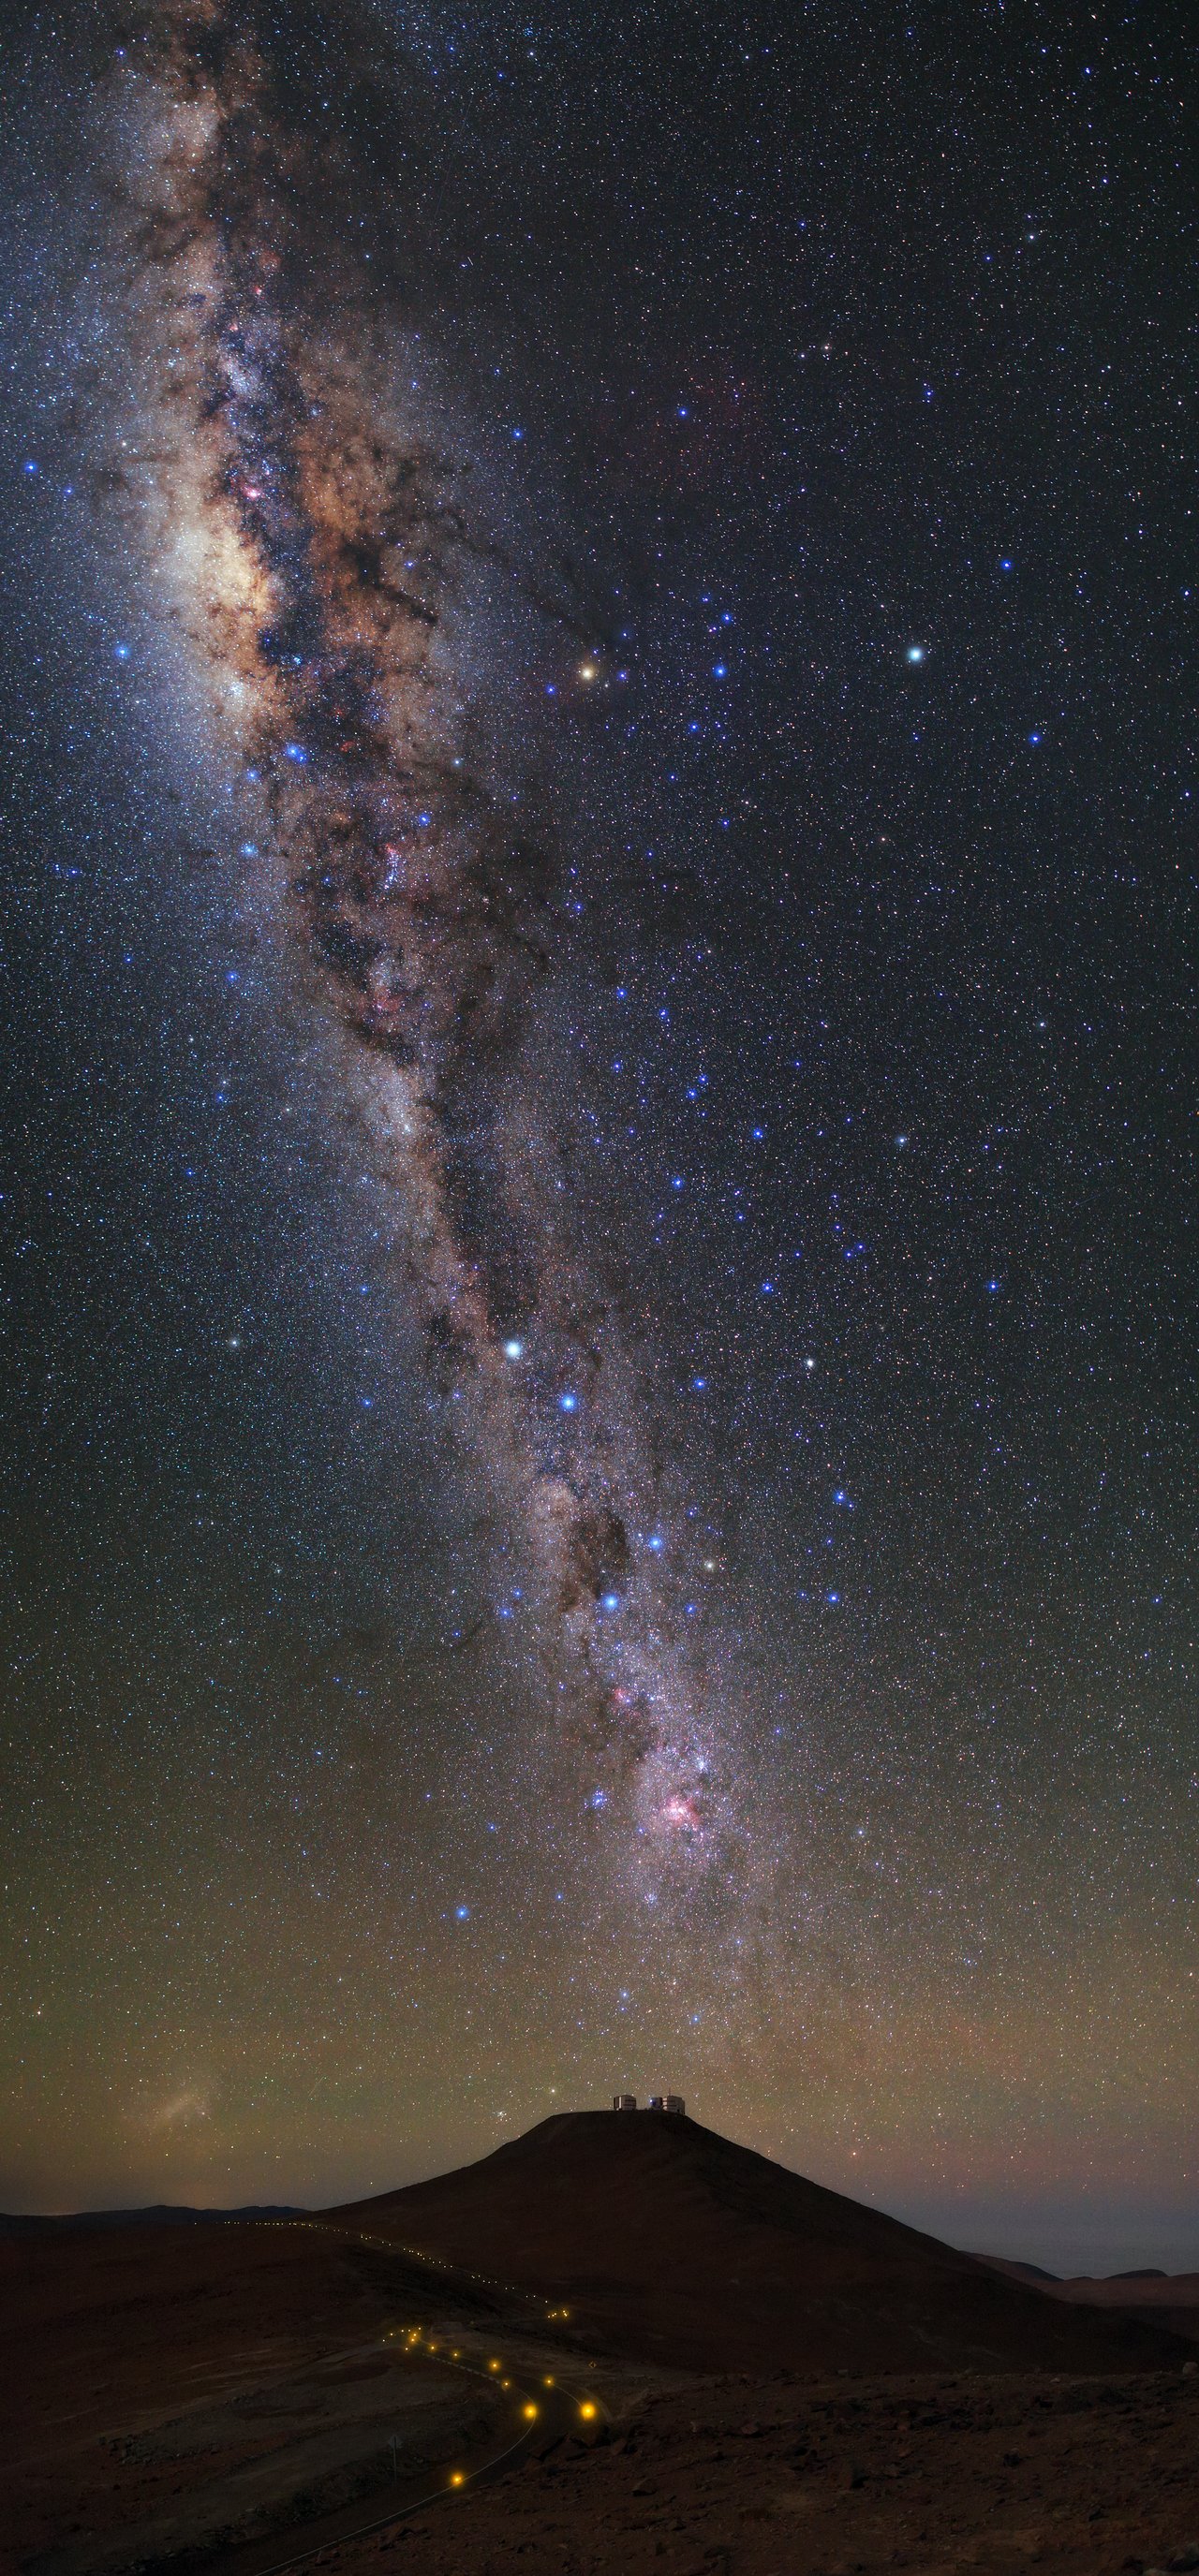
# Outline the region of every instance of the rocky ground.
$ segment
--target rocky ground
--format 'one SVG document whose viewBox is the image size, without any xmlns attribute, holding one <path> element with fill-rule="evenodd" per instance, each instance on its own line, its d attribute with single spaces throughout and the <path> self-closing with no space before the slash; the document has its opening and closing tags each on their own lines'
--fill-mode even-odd
<svg viewBox="0 0 1199 2576">
<path fill-rule="evenodd" d="M 376 2537 L 327 2550 L 319 2563 L 338 2576 L 413 2571 L 430 2576 L 640 2576 L 871 2576 L 874 2569 L 911 2569 L 915 2576 L 951 2576 L 972 2568 L 1010 2576 L 1031 2565 L 1053 2576 L 1118 2576 L 1148 2568 L 1199 2569 L 1199 2373 L 1188 2371 L 1113 2379 L 967 2374 L 878 2381 L 706 2380 L 648 2401 L 607 2445 L 586 2453 L 565 2442 L 475 2495 L 469 2491 Z"/>
<path fill-rule="evenodd" d="M 306 2223 L 297 2227 L 128 2230 L 0 2246 L 0 2308 L 6 2325 L 0 2361 L 0 2576 L 124 2576 L 129 2569 L 192 2573 L 219 2562 L 254 2576 L 284 2555 L 487 2469 L 520 2445 L 574 2430 L 591 2442 L 650 2389 L 677 2384 L 680 2376 L 593 2358 L 535 2302 L 409 2259 L 396 2248 Z"/>
<path fill-rule="evenodd" d="M 249 2226 L 224 2229 L 131 2230 L 0 2246 L 0 2383 L 0 2576 L 35 2567 L 45 2576 L 88 2576 L 110 2566 L 166 2560 L 220 2532 L 275 2528 L 378 2487 L 392 2474 L 394 2436 L 400 2470 L 418 2471 L 485 2450 L 497 2403 L 479 2380 L 428 2354 L 415 2365 L 394 2328 L 430 2300 L 429 2278 L 399 2258 L 311 2231 Z M 487 2302 L 462 2293 L 449 2318 L 477 2333 Z"/>
<path fill-rule="evenodd" d="M 1199 2356 L 1176 2336 L 1107 2304 L 1044 2293 L 677 2118 L 570 2114 L 548 2121 L 476 2167 L 352 2210 L 205 2227 L 172 2224 L 39 2232 L 0 2240 L 0 2576 L 267 2576 L 301 2562 L 352 2576 L 641 2576 L 863 2576 L 902 2567 L 922 2576 L 1019 2576 L 1024 2562 L 1059 2576 L 1129 2576 L 1147 2567 L 1199 2573 Z"/>
</svg>

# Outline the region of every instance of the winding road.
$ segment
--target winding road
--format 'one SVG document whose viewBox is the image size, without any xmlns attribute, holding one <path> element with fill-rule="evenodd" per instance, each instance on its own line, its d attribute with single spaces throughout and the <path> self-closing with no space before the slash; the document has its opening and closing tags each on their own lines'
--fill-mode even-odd
<svg viewBox="0 0 1199 2576">
<path fill-rule="evenodd" d="M 450 2333 L 428 2334 L 421 2328 L 396 2325 L 370 2348 L 419 2363 L 435 2360 L 438 2369 L 458 2371 L 486 2385 L 497 2397 L 496 2422 L 486 2443 L 452 2464 L 397 2482 L 388 2493 L 386 2511 L 371 2511 L 365 2497 L 311 2520 L 295 2532 L 292 2548 L 281 2531 L 214 2552 L 204 2563 L 206 2576 L 283 2576 L 310 2563 L 332 2544 L 384 2532 L 434 2505 L 452 2506 L 456 2497 L 479 2488 L 527 2456 L 570 2434 L 585 2441 L 602 2437 L 609 2418 L 603 2400 L 578 2372 L 533 2373 L 527 2361 L 513 2365 L 498 2351 L 479 2359 Z M 299 2225 L 411 2259 L 452 2275 L 453 2268 L 421 2250 L 369 2232 L 302 2220 Z M 549 2320 L 567 2316 L 566 2309 L 549 2310 L 514 2285 L 487 2280 L 486 2286 L 526 2300 Z"/>
</svg>

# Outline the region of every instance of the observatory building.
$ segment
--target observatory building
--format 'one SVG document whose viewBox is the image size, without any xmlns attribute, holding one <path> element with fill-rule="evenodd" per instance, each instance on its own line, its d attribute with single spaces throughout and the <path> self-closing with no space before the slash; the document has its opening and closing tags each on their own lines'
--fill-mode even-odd
<svg viewBox="0 0 1199 2576">
<path fill-rule="evenodd" d="M 681 2116 L 685 2116 L 685 2102 L 683 2097 L 675 2094 L 668 2094 L 664 2096 L 650 2095 L 646 2107 L 650 2112 L 665 2112 Z M 638 2107 L 637 2096 L 630 2093 L 620 2093 L 612 2098 L 612 2108 L 614 2112 L 635 2112 Z"/>
</svg>

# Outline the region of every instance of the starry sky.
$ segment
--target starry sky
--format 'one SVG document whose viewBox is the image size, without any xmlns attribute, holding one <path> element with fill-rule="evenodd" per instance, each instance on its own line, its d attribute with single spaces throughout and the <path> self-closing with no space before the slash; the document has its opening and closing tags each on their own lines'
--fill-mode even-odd
<svg viewBox="0 0 1199 2576">
<path fill-rule="evenodd" d="M 1193 66 L 1175 21 L 1144 11 L 418 7 L 171 0 L 9 14 L 2 295 L 3 1373 L 3 2206 L 349 2197 L 479 2155 L 550 2110 L 670 2086 L 712 2126 L 961 2242 L 1079 2269 L 1199 2264 L 1192 2101 L 1196 2046 L 1193 1355 Z"/>
</svg>

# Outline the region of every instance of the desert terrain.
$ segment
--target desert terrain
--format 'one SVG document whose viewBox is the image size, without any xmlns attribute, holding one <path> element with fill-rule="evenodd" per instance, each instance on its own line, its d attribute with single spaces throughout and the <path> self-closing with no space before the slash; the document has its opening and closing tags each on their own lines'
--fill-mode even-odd
<svg viewBox="0 0 1199 2576">
<path fill-rule="evenodd" d="M 363 2576 L 378 2566 L 444 2576 L 596 2576 L 611 2568 L 719 2576 L 868 2576 L 875 2568 L 1100 2571 L 1199 2567 L 1199 2358 L 1153 2315 L 1183 2316 L 1187 2298 L 1145 2296 L 1145 2280 L 1090 2288 L 1130 2292 L 1141 2312 L 960 2253 L 670 2115 L 571 2114 L 548 2122 L 464 2172 L 347 2209 L 197 2227 L 171 2223 L 27 2231 L 0 2239 L 6 2333 L 0 2572 L 13 2576 L 101 2576 L 218 2570 L 250 2576 L 302 2562 Z"/>
</svg>

